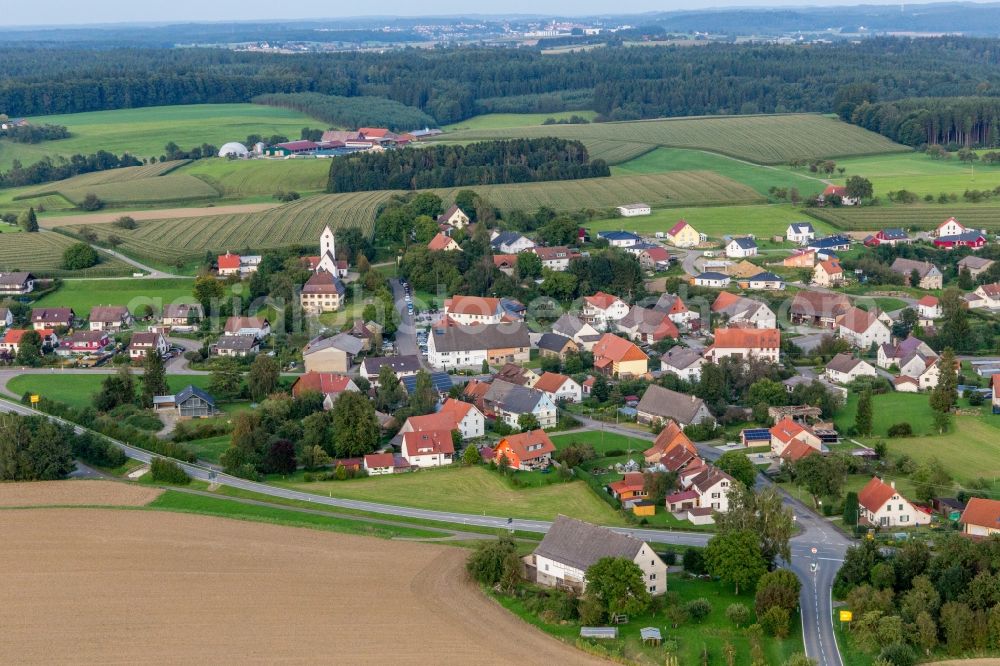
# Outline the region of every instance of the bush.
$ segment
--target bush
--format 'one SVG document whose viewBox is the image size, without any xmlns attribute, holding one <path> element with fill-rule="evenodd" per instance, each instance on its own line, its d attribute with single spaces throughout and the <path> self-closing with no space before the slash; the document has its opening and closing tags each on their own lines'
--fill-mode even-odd
<svg viewBox="0 0 1000 666">
<path fill-rule="evenodd" d="M 684 570 L 693 575 L 704 575 L 707 571 L 702 550 L 697 548 L 687 548 L 683 555 L 683 566 Z"/>
<path fill-rule="evenodd" d="M 67 247 L 63 254 L 62 267 L 67 270 L 79 270 L 95 266 L 100 261 L 97 252 L 90 246 L 85 243 L 76 243 Z"/>
<path fill-rule="evenodd" d="M 177 462 L 164 458 L 155 457 L 152 461 L 150 467 L 152 480 L 154 481 L 179 485 L 186 485 L 190 483 L 190 478 Z"/>
<path fill-rule="evenodd" d="M 79 208 L 85 211 L 94 211 L 99 210 L 104 206 L 104 202 L 93 193 L 89 193 L 85 195 L 84 201 L 80 203 Z"/>
<path fill-rule="evenodd" d="M 712 605 L 706 598 L 699 598 L 690 601 L 685 604 L 683 608 L 686 615 L 694 622 L 700 622 L 706 618 L 712 611 Z"/>
<path fill-rule="evenodd" d="M 790 615 L 787 609 L 776 606 L 771 606 L 763 616 L 759 618 L 760 623 L 765 632 L 777 638 L 782 639 L 788 636 L 789 632 Z"/>
<path fill-rule="evenodd" d="M 725 612 L 727 619 L 735 625 L 735 626 L 740 627 L 748 622 L 750 618 L 750 610 L 746 605 L 739 603 L 733 603 L 728 606 Z"/>
<path fill-rule="evenodd" d="M 913 432 L 911 424 L 907 422 L 892 424 L 888 430 L 888 436 L 892 438 L 895 437 L 909 437 L 913 435 Z"/>
<path fill-rule="evenodd" d="M 880 653 L 879 658 L 896 666 L 913 666 L 917 660 L 915 653 L 911 647 L 903 643 L 894 643 L 884 647 Z"/>
<path fill-rule="evenodd" d="M 73 439 L 72 448 L 73 456 L 91 465 L 108 468 L 115 468 L 125 464 L 127 458 L 121 449 L 103 438 L 84 431 L 83 434 Z"/>
<path fill-rule="evenodd" d="M 133 230 L 137 228 L 136 221 L 132 217 L 128 216 L 121 216 L 114 221 L 114 225 L 122 229 L 129 230 Z"/>
<path fill-rule="evenodd" d="M 481 543 L 469 558 L 466 565 L 469 575 L 476 581 L 484 585 L 492 586 L 499 583 L 504 574 L 508 554 L 516 552 L 516 545 L 510 536 L 504 535 L 495 540 L 488 541 Z"/>
</svg>

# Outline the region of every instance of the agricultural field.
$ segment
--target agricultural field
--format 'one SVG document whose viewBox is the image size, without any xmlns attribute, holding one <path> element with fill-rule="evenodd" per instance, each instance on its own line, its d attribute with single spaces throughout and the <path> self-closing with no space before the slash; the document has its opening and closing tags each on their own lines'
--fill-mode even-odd
<svg viewBox="0 0 1000 666">
<path fill-rule="evenodd" d="M 432 190 L 446 201 L 452 200 L 457 192 L 463 189 L 471 189 L 486 197 L 492 204 L 503 210 L 534 210 L 543 205 L 556 210 L 609 209 L 621 204 L 641 201 L 654 206 L 701 206 L 760 202 L 764 199 L 751 188 L 715 173 L 706 171 L 678 171 L 673 173 L 624 175 L 606 178 L 463 187 Z"/>
<path fill-rule="evenodd" d="M 107 205 L 112 206 L 174 203 L 215 199 L 219 197 L 218 191 L 207 183 L 190 175 L 169 175 L 74 188 L 60 189 L 59 194 L 75 205 L 80 205 L 89 194 L 93 194 Z"/>
<path fill-rule="evenodd" d="M 231 519 L 174 513 L 164 510 L 48 509 L 0 511 L 0 525 L 8 538 L 24 547 L 4 549 L 0 557 L 7 587 L 19 592 L 0 608 L 0 620 L 6 628 L 0 658 L 4 663 L 254 661 L 262 654 L 279 654 L 288 662 L 312 662 L 320 654 L 334 654 L 345 663 L 371 662 L 469 664 L 488 654 L 498 664 L 601 663 L 528 627 L 484 596 L 463 574 L 468 550 L 425 543 L 401 542 Z M 419 620 L 422 631 L 405 641 L 371 639 L 370 628 L 397 626 L 401 613 Z M 350 604 L 347 599 L 376 597 L 380 603 Z M 58 632 L 38 632 L 40 626 L 60 627 Z M 140 636 L 143 640 L 122 640 L 123 636 Z"/>
<path fill-rule="evenodd" d="M 228 141 L 244 141 L 248 134 L 272 135 L 281 134 L 297 140 L 303 127 L 324 128 L 326 124 L 295 111 L 253 104 L 204 104 L 115 110 L 28 118 L 33 122 L 63 125 L 73 134 L 70 138 L 33 144 L 20 144 L 0 140 L 0 171 L 9 169 L 15 158 L 27 166 L 45 157 L 68 156 L 78 153 L 90 154 L 102 149 L 117 154 L 128 152 L 139 158 L 160 157 L 166 144 L 172 141 L 185 150 L 206 143 L 220 147 Z"/>
<path fill-rule="evenodd" d="M 556 482 L 539 486 L 516 488 L 497 473 L 481 467 L 468 468 L 455 465 L 448 467 L 408 474 L 340 481 L 306 483 L 295 477 L 291 480 L 271 479 L 272 484 L 306 492 L 420 508 L 445 509 L 457 512 L 545 520 L 552 520 L 560 513 L 591 522 L 608 525 L 623 525 L 622 519 L 582 482 Z"/>
<path fill-rule="evenodd" d="M 581 110 L 546 113 L 525 113 L 521 114 L 507 113 L 499 113 L 479 115 L 441 128 L 446 132 L 462 130 L 489 130 L 541 125 L 549 118 L 557 120 L 568 119 L 574 116 L 582 117 L 590 121 L 598 115 L 593 111 Z"/>
<path fill-rule="evenodd" d="M 973 204 L 955 203 L 946 205 L 936 204 L 925 204 L 878 206 L 855 208 L 850 207 L 815 209 L 809 209 L 808 215 L 845 231 L 872 231 L 888 227 L 899 227 L 912 230 L 931 230 L 950 217 L 954 217 L 967 226 L 995 231 L 1000 231 L 1000 206 L 993 204 Z"/>
<path fill-rule="evenodd" d="M 83 174 L 62 180 L 24 188 L 18 188 L 18 193 L 12 198 L 16 200 L 33 198 L 53 194 L 58 194 L 65 190 L 76 190 L 94 186 L 133 181 L 162 176 L 188 163 L 188 160 L 176 160 L 140 166 L 106 170 Z"/>
<path fill-rule="evenodd" d="M 770 205 L 731 206 L 655 209 L 651 215 L 631 218 L 615 218 L 596 220 L 587 226 L 593 231 L 627 229 L 641 234 L 652 235 L 658 232 L 666 232 L 680 219 L 687 220 L 699 231 L 713 238 L 720 238 L 725 235 L 752 233 L 760 239 L 784 233 L 789 223 L 810 219 L 800 210 L 790 205 Z M 826 233 L 835 229 L 832 225 L 812 219 L 818 233 Z"/>
<path fill-rule="evenodd" d="M 663 119 L 659 120 L 497 129 L 466 130 L 445 134 L 447 140 L 463 141 L 500 138 L 552 136 L 583 141 L 587 145 L 590 141 L 622 142 L 652 146 L 702 149 L 761 164 L 782 164 L 796 158 L 840 157 L 911 151 L 910 148 L 896 144 L 882 136 L 826 116 L 810 114 L 790 114 L 774 116 L 729 116 Z M 608 159 L 595 145 L 591 157 Z"/>
<path fill-rule="evenodd" d="M 684 149 L 658 148 L 639 157 L 614 167 L 611 172 L 616 175 L 635 174 L 666 173 L 681 171 L 710 171 L 744 184 L 752 188 L 765 197 L 771 187 L 796 188 L 803 198 L 820 193 L 828 185 L 820 179 L 800 172 L 753 164 L 715 153 Z"/>
<path fill-rule="evenodd" d="M 0 483 L 0 507 L 79 506 L 123 506 L 130 507 L 143 506 L 159 497 L 162 491 L 160 489 L 102 480 L 63 480 L 59 481 L 40 481 L 25 483 Z"/>
<path fill-rule="evenodd" d="M 136 230 L 123 230 L 111 224 L 88 225 L 102 239 L 113 234 L 124 240 L 120 249 L 130 254 L 162 261 L 182 260 L 202 257 L 207 252 L 239 251 L 248 248 L 259 250 L 294 245 L 317 245 L 323 227 L 357 226 L 369 235 L 373 230 L 375 216 L 380 205 L 392 195 L 391 190 L 315 196 L 261 212 L 238 213 L 191 218 L 139 221 Z M 70 224 L 64 228 L 72 232 L 79 230 Z"/>
<path fill-rule="evenodd" d="M 101 263 L 91 268 L 75 271 L 68 271 L 61 268 L 64 251 L 76 241 L 59 234 L 49 232 L 4 234 L 0 247 L 0 270 L 5 271 L 27 270 L 43 277 L 110 277 L 131 275 L 134 269 L 125 263 L 102 254 Z"/>
<path fill-rule="evenodd" d="M 98 392 L 105 377 L 116 370 L 108 369 L 105 373 L 88 372 L 72 373 L 66 372 L 47 374 L 26 374 L 15 376 L 7 382 L 6 389 L 8 394 L 19 397 L 28 392 L 78 408 L 90 406 L 94 395 Z M 207 389 L 209 377 L 208 373 L 200 375 L 179 375 L 167 374 L 167 380 L 171 391 L 177 392 L 191 384 L 202 389 Z"/>
<path fill-rule="evenodd" d="M 71 307 L 79 317 L 87 317 L 92 307 L 99 305 L 128 305 L 132 310 L 141 305 L 149 305 L 159 312 L 165 304 L 196 303 L 192 295 L 193 279 L 125 279 L 112 281 L 90 280 L 72 280 L 64 281 L 59 289 L 44 296 L 35 303 L 35 307 Z"/>
<path fill-rule="evenodd" d="M 324 159 L 259 160 L 233 160 L 214 158 L 195 161 L 178 171 L 178 175 L 188 175 L 200 179 L 212 187 L 224 198 L 236 198 L 259 195 L 270 196 L 279 191 L 296 191 L 301 194 L 325 191 L 331 161 Z"/>
<path fill-rule="evenodd" d="M 872 156 L 852 159 L 837 160 L 837 168 L 845 168 L 845 174 L 831 179 L 838 184 L 844 184 L 851 175 L 860 175 L 872 181 L 875 194 L 885 200 L 889 191 L 909 190 L 922 197 L 928 194 L 955 193 L 960 195 L 967 190 L 991 190 L 1000 185 L 1000 165 L 989 165 L 978 162 L 973 168 L 955 158 L 935 161 L 924 153 L 914 153 Z"/>
</svg>

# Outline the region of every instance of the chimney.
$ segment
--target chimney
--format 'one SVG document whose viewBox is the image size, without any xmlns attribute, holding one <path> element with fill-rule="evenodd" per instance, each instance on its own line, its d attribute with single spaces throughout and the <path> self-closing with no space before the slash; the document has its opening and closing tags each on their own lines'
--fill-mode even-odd
<svg viewBox="0 0 1000 666">
<path fill-rule="evenodd" d="M 895 481 L 893 480 L 894 481 L 890 481 L 890 484 L 891 488 L 895 489 Z"/>
<path fill-rule="evenodd" d="M 691 396 L 691 402 L 694 403 L 696 399 L 696 396 L 692 395 Z"/>
</svg>

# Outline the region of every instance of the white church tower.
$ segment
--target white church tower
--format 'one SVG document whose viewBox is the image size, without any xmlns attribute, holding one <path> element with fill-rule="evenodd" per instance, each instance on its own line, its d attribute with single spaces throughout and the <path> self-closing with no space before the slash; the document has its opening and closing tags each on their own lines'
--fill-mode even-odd
<svg viewBox="0 0 1000 666">
<path fill-rule="evenodd" d="M 348 271 L 347 261 L 337 261 L 336 256 L 335 235 L 331 228 L 327 225 L 321 235 L 320 242 L 320 259 L 317 269 L 325 271 L 336 277 L 342 278 L 347 276 Z"/>
</svg>

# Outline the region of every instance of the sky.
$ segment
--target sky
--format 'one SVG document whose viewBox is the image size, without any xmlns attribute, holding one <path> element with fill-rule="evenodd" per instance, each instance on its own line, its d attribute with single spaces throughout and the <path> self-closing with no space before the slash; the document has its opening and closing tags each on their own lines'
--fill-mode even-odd
<svg viewBox="0 0 1000 666">
<path fill-rule="evenodd" d="M 350 14 L 343 12 L 344 1 L 313 0 L 183 0 L 37 0 L 33 2 L 12 2 L 6 4 L 0 14 L 0 26 L 51 25 L 139 22 L 169 22 L 174 23 L 208 21 L 264 20 L 358 16 L 361 11 L 369 11 L 373 15 L 400 16 L 484 13 L 517 13 L 571 15 L 617 14 L 672 10 L 694 10 L 717 6 L 806 6 L 868 4 L 898 4 L 887 0 L 869 0 L 863 3 L 859 0 L 722 0 L 703 2 L 688 0 L 504 0 L 494 5 L 484 5 L 461 0 L 425 0 L 419 4 L 409 0 L 382 0 L 372 3 L 350 3 Z M 906 4 L 919 4 L 911 0 L 907 0 Z"/>
</svg>

